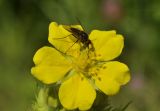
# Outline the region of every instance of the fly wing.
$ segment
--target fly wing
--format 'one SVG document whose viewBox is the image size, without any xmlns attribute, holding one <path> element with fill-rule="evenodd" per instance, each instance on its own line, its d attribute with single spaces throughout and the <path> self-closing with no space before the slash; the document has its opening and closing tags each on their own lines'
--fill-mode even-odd
<svg viewBox="0 0 160 111">
<path fill-rule="evenodd" d="M 72 33 L 71 26 L 63 25 L 63 28 L 67 30 L 68 32 Z"/>
<path fill-rule="evenodd" d="M 73 28 L 79 30 L 78 28 L 80 28 L 80 25 L 73 25 L 71 26 L 63 25 L 63 28 L 69 32 L 70 32 L 72 36 L 70 36 L 70 39 L 75 42 L 76 40 L 77 42 L 77 37 L 75 36 L 75 32 L 72 30 Z M 80 31 L 81 31 L 81 30 L 80 29 Z"/>
</svg>

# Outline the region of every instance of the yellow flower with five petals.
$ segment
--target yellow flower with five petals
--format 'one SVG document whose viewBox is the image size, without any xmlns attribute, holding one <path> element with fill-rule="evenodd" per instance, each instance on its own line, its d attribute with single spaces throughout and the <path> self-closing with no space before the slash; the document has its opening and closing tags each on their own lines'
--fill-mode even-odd
<svg viewBox="0 0 160 111">
<path fill-rule="evenodd" d="M 31 70 L 34 77 L 46 84 L 50 84 L 58 82 L 62 83 L 61 84 L 59 90 L 59 97 L 60 101 L 64 108 L 72 110 L 78 108 L 81 110 L 88 110 L 92 105 L 96 97 L 96 90 L 100 90 L 107 95 L 112 95 L 116 94 L 119 90 L 121 86 L 129 82 L 130 78 L 129 68 L 124 64 L 120 62 L 116 61 L 110 61 L 112 60 L 120 55 L 122 51 L 124 44 L 124 40 L 123 36 L 118 34 L 114 31 L 106 31 L 94 30 L 89 34 L 89 38 L 92 42 L 95 49 L 93 52 L 91 50 L 88 54 L 89 49 L 80 50 L 83 44 L 79 43 L 73 44 L 77 40 L 71 33 L 66 30 L 64 25 L 59 25 L 53 21 L 49 27 L 49 34 L 48 41 L 54 46 L 52 47 L 44 46 L 37 51 L 33 59 L 35 66 Z M 82 27 L 79 25 L 73 25 L 72 27 L 82 30 Z M 64 52 L 67 50 L 66 54 L 60 52 Z"/>
</svg>

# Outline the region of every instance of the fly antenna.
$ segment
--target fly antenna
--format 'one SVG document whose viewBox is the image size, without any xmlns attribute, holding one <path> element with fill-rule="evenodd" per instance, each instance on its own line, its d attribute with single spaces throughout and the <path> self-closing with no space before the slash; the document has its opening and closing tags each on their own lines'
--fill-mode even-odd
<svg viewBox="0 0 160 111">
<path fill-rule="evenodd" d="M 84 27 L 78 17 L 76 17 L 77 22 L 81 25 L 82 29 L 86 32 L 85 28 Z"/>
</svg>

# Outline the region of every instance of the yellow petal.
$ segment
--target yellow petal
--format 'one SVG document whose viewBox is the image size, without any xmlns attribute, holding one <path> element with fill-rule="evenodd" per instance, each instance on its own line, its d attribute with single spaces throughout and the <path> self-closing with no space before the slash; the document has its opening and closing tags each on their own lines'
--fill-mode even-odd
<svg viewBox="0 0 160 111">
<path fill-rule="evenodd" d="M 81 78 L 80 75 L 76 74 L 75 75 L 71 77 L 71 78 L 67 80 L 63 83 L 62 84 L 60 87 L 59 92 L 59 98 L 62 105 L 67 109 L 72 110 L 78 108 L 81 110 L 88 110 L 92 105 L 95 99 L 96 95 L 96 93 L 93 87 L 85 77 Z"/>
<path fill-rule="evenodd" d="M 41 81 L 47 84 L 53 83 L 59 80 L 71 69 L 71 65 L 70 64 L 58 51 L 53 48 L 45 46 L 45 47 L 40 48 L 36 53 L 34 56 L 33 60 L 35 64 L 35 68 L 34 66 L 31 70 L 31 72 L 33 75 L 34 76 Z"/>
<path fill-rule="evenodd" d="M 124 44 L 124 40 L 122 35 L 116 35 L 116 32 L 114 31 L 103 31 L 93 30 L 90 35 L 89 38 L 90 36 L 91 41 L 92 41 L 95 48 L 96 53 L 98 61 L 99 60 L 104 60 L 106 61 L 111 60 L 117 57 L 121 54 Z"/>
<path fill-rule="evenodd" d="M 95 82 L 96 86 L 103 92 L 108 95 L 112 95 L 117 93 L 119 90 L 121 85 L 123 85 L 127 83 L 128 81 L 129 83 L 130 77 L 129 68 L 124 64 L 117 61 L 112 61 L 114 62 L 109 62 L 105 63 L 101 69 L 100 70 L 98 74 L 98 76 Z"/>
<path fill-rule="evenodd" d="M 70 53 L 74 51 L 71 50 L 77 49 L 76 50 L 80 48 L 79 44 L 76 43 L 75 45 L 75 43 L 77 39 L 73 36 L 72 37 L 72 33 L 71 33 L 65 29 L 63 25 L 59 25 L 55 22 L 52 22 L 49 27 L 49 36 L 48 38 L 49 42 L 59 50 L 62 52 L 70 54 Z M 77 25 L 79 26 L 73 26 L 78 28 L 81 26 Z M 69 25 L 68 27 L 70 27 Z"/>
</svg>

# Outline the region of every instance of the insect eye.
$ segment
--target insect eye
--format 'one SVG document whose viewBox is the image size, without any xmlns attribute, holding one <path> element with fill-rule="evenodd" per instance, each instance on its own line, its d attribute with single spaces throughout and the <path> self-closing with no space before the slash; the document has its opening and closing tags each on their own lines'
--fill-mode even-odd
<svg viewBox="0 0 160 111">
<path fill-rule="evenodd" d="M 82 36 L 85 36 L 85 33 L 83 33 Z"/>
</svg>

